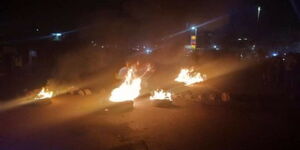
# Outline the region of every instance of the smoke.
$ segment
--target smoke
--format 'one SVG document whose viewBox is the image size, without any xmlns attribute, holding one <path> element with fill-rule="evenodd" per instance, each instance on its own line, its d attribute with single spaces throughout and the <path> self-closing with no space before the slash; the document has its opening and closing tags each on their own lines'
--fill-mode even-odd
<svg viewBox="0 0 300 150">
<path fill-rule="evenodd" d="M 58 58 L 57 64 L 54 70 L 53 75 L 53 79 L 57 82 L 55 83 L 64 84 L 68 84 L 77 83 L 82 81 L 89 77 L 89 76 L 100 73 L 106 73 L 104 72 L 108 69 L 106 68 L 112 68 L 117 64 L 122 64 L 124 59 L 126 56 L 123 51 L 116 49 L 112 49 L 106 50 L 108 49 L 92 48 L 84 48 L 86 49 L 78 50 L 74 51 L 66 54 Z"/>
<path fill-rule="evenodd" d="M 218 16 L 223 13 L 225 8 L 218 8 L 219 11 L 215 11 L 203 17 L 197 12 L 203 9 L 196 9 L 202 7 L 202 3 L 194 2 L 195 6 L 187 2 L 177 1 L 164 2 L 157 0 L 150 1 L 148 0 L 129 0 L 120 2 L 116 5 L 112 2 L 108 2 L 99 9 L 93 9 L 77 16 L 77 28 L 83 30 L 78 30 L 79 40 L 87 42 L 96 41 L 104 45 L 119 45 L 118 49 L 110 49 L 85 48 L 68 53 L 59 58 L 52 76 L 57 83 L 74 83 L 82 81 L 90 75 L 98 73 L 116 64 L 124 64 L 126 56 L 131 53 L 127 50 L 138 44 L 150 43 L 151 46 L 157 45 L 161 48 L 154 52 L 154 56 L 149 60 L 155 63 L 166 65 L 181 62 L 178 60 L 183 60 L 184 54 L 183 50 L 188 41 L 186 35 L 173 38 L 169 41 L 163 41 L 160 45 L 161 38 L 174 32 L 186 29 L 186 23 L 194 21 L 200 27 L 213 28 L 217 28 L 223 24 L 226 17 L 215 18 L 211 16 Z M 214 4 L 210 4 L 212 8 Z"/>
</svg>

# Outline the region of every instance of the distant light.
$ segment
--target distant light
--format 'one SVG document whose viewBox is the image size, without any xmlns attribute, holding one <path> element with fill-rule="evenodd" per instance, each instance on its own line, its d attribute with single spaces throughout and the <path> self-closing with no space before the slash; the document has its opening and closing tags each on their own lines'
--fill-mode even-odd
<svg viewBox="0 0 300 150">
<path fill-rule="evenodd" d="M 283 58 L 282 60 L 285 61 L 287 59 Z"/>
<path fill-rule="evenodd" d="M 213 45 L 213 48 L 216 50 L 220 50 L 220 49 L 217 45 Z"/>
<path fill-rule="evenodd" d="M 255 50 L 256 46 L 255 44 L 254 44 L 251 49 L 254 50 Z"/>
<path fill-rule="evenodd" d="M 246 38 L 244 38 L 244 40 L 249 40 Z"/>
<path fill-rule="evenodd" d="M 185 45 L 185 47 L 184 45 L 185 49 L 190 50 L 192 49 L 192 46 L 190 45 Z"/>
<path fill-rule="evenodd" d="M 37 29 L 34 31 L 39 32 L 39 28 L 35 28 Z"/>
<path fill-rule="evenodd" d="M 241 41 L 243 39 L 239 38 L 238 37 L 238 41 Z"/>
<path fill-rule="evenodd" d="M 191 38 L 191 40 L 196 40 L 197 37 L 194 35 L 192 35 Z"/>
<path fill-rule="evenodd" d="M 52 33 L 52 37 L 53 36 L 59 37 L 62 36 L 62 33 Z"/>
<path fill-rule="evenodd" d="M 192 25 L 191 30 L 196 30 L 197 29 L 194 25 L 193 27 Z"/>
<path fill-rule="evenodd" d="M 54 33 L 50 34 L 52 35 L 54 41 L 60 41 L 62 36 L 62 33 Z"/>
<path fill-rule="evenodd" d="M 258 6 L 258 12 L 262 11 L 261 10 L 261 6 Z"/>
<path fill-rule="evenodd" d="M 104 48 L 104 45 L 102 45 L 101 48 Z"/>
<path fill-rule="evenodd" d="M 146 49 L 145 52 L 147 54 L 151 54 L 152 53 L 152 49 Z"/>
<path fill-rule="evenodd" d="M 35 50 L 29 50 L 29 56 L 32 57 L 37 57 L 37 51 Z"/>
<path fill-rule="evenodd" d="M 261 11 L 261 6 L 258 6 L 257 11 L 257 22 L 259 22 Z"/>
<path fill-rule="evenodd" d="M 278 52 L 273 52 L 271 55 L 274 57 L 278 56 L 279 55 Z"/>
</svg>

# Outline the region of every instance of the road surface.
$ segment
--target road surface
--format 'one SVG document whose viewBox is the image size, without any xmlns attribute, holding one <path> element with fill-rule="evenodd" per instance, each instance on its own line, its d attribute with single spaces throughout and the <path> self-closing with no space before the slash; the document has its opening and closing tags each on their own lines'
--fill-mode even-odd
<svg viewBox="0 0 300 150">
<path fill-rule="evenodd" d="M 174 101 L 176 107 L 166 108 L 153 107 L 150 102 L 146 99 L 139 100 L 135 102 L 135 107 L 132 111 L 117 113 L 99 111 L 105 107 L 103 100 L 99 95 L 85 96 L 87 97 L 65 95 L 53 99 L 51 105 L 37 105 L 23 106 L 0 113 L 0 150 L 105 150 L 116 149 L 120 150 L 131 149 L 172 150 L 194 149 L 197 150 L 220 149 L 290 149 L 294 146 L 299 146 L 300 140 L 298 126 L 292 116 L 298 116 L 287 111 L 271 111 L 244 109 L 237 109 L 232 107 L 216 106 L 206 106 L 196 102 L 181 100 Z"/>
</svg>

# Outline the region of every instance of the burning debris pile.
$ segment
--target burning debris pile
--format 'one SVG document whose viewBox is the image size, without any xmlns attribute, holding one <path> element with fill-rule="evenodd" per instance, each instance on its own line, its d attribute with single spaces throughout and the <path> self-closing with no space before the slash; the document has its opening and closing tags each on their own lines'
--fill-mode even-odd
<svg viewBox="0 0 300 150">
<path fill-rule="evenodd" d="M 183 70 L 182 68 L 176 79 L 175 80 L 176 82 L 180 82 L 185 84 L 185 86 L 189 86 L 196 83 L 203 82 L 205 79 L 206 81 L 206 75 L 202 75 L 201 73 L 197 72 L 195 72 L 193 68 L 189 69 L 185 68 Z"/>
<path fill-rule="evenodd" d="M 138 77 L 135 77 L 134 70 L 134 69 L 132 66 L 127 72 L 126 77 L 122 84 L 118 87 L 113 90 L 109 99 L 110 101 L 115 102 L 132 101 L 140 95 L 141 85 L 142 79 Z"/>
<path fill-rule="evenodd" d="M 141 84 L 142 80 L 140 77 L 136 77 L 135 72 L 136 67 L 130 67 L 128 69 L 124 80 L 119 87 L 115 88 L 111 93 L 111 95 L 109 98 L 110 101 L 114 103 L 113 105 L 108 108 L 105 109 L 105 111 L 111 111 L 109 110 L 116 111 L 124 111 L 133 109 L 133 102 L 140 94 L 141 88 Z"/>
<path fill-rule="evenodd" d="M 51 91 L 48 89 L 44 87 L 43 87 L 40 92 L 36 95 L 34 99 L 37 101 L 33 101 L 37 104 L 50 104 L 51 102 L 51 98 L 53 97 L 54 93 L 55 92 Z"/>
<path fill-rule="evenodd" d="M 129 67 L 124 67 L 121 69 L 124 75 L 126 72 L 126 74 L 127 75 L 123 76 L 123 81 L 120 85 L 120 86 L 112 90 L 109 100 L 112 102 L 118 102 L 118 104 L 123 103 L 127 105 L 127 102 L 132 102 L 137 98 L 140 96 L 140 92 L 143 87 L 141 86 L 143 81 L 143 76 L 152 69 L 151 65 L 147 65 L 147 69 L 143 69 L 147 71 L 141 71 L 138 66 L 139 65 L 133 65 Z M 185 68 L 180 70 L 180 72 L 175 80 L 177 82 L 184 83 L 186 87 L 187 86 L 202 82 L 206 79 L 206 75 L 199 73 L 201 72 L 196 72 L 193 68 L 189 69 Z M 171 106 L 173 102 L 172 96 L 173 98 L 172 92 L 168 92 L 161 89 L 158 89 L 153 91 L 150 96 L 149 99 L 154 106 L 165 107 Z"/>
<path fill-rule="evenodd" d="M 139 97 L 141 93 L 142 88 L 143 88 L 142 84 L 143 80 L 146 80 L 145 75 L 152 70 L 152 66 L 148 64 L 144 67 L 139 66 L 138 62 L 137 65 L 128 66 L 121 68 L 122 74 L 121 72 L 122 81 L 119 86 L 112 90 L 110 95 L 108 99 L 113 106 L 109 108 L 113 108 L 118 107 L 117 109 L 122 108 L 122 109 L 133 108 L 133 101 Z M 173 102 L 173 98 L 177 100 L 183 98 L 186 100 L 192 99 L 195 101 L 201 101 L 201 103 L 213 103 L 213 101 L 219 101 L 228 102 L 230 99 L 230 95 L 222 93 L 221 96 L 217 96 L 214 94 L 188 94 L 188 92 L 174 93 L 169 92 L 162 89 L 156 89 L 150 94 L 149 99 L 154 106 L 163 107 L 167 107 L 172 106 Z M 184 68 L 180 70 L 178 75 L 174 80 L 174 81 L 182 83 L 188 88 L 192 85 L 202 82 L 206 80 L 206 75 L 196 71 L 192 68 L 188 69 L 189 68 Z M 47 88 L 43 87 L 40 91 L 34 98 L 36 100 L 50 100 L 53 96 L 54 91 L 51 91 Z M 80 95 L 89 95 L 91 94 L 90 90 L 77 90 L 73 88 L 72 92 L 80 91 L 79 92 Z M 108 108 L 106 110 L 110 110 Z"/>
<path fill-rule="evenodd" d="M 137 63 L 131 66 L 128 66 L 121 68 L 120 73 L 119 71 L 120 77 L 118 78 L 123 79 L 123 81 L 120 86 L 114 89 L 113 90 L 109 99 L 111 102 L 115 102 L 132 101 L 138 97 L 139 95 L 140 97 L 140 92 L 142 88 L 142 80 L 146 80 L 146 76 L 151 72 L 152 68 L 152 66 L 150 64 L 142 65 L 138 62 Z M 126 73 L 125 77 L 124 75 L 122 77 L 122 74 L 125 74 Z"/>
<path fill-rule="evenodd" d="M 155 106 L 162 107 L 167 107 L 172 105 L 172 96 L 171 92 L 166 92 L 163 90 L 155 90 L 152 95 L 151 95 L 149 99 L 151 100 L 153 105 Z"/>
<path fill-rule="evenodd" d="M 53 91 L 49 91 L 49 90 L 43 87 L 42 89 L 37 95 L 34 99 L 37 100 L 47 99 L 52 98 L 53 94 Z"/>
<path fill-rule="evenodd" d="M 156 90 L 152 93 L 154 94 L 150 96 L 150 100 L 154 101 L 157 100 L 165 100 L 172 101 L 172 94 L 169 92 L 164 92 L 164 90 Z"/>
</svg>

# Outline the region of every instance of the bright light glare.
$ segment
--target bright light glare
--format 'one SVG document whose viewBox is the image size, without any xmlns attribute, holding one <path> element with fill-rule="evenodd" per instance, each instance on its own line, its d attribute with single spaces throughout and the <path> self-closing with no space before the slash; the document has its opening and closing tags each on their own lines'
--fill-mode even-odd
<svg viewBox="0 0 300 150">
<path fill-rule="evenodd" d="M 217 45 L 213 45 L 213 49 L 217 50 L 221 50 L 220 49 Z"/>
<path fill-rule="evenodd" d="M 261 12 L 261 6 L 258 6 L 257 11 L 257 23 L 259 21 Z"/>
<path fill-rule="evenodd" d="M 272 55 L 274 57 L 278 56 L 279 54 L 277 52 L 273 52 Z"/>
<path fill-rule="evenodd" d="M 52 33 L 52 36 L 58 36 L 56 37 L 62 36 L 62 33 Z"/>
<path fill-rule="evenodd" d="M 146 48 L 145 53 L 148 54 L 152 53 L 152 49 L 147 49 Z"/>
</svg>

